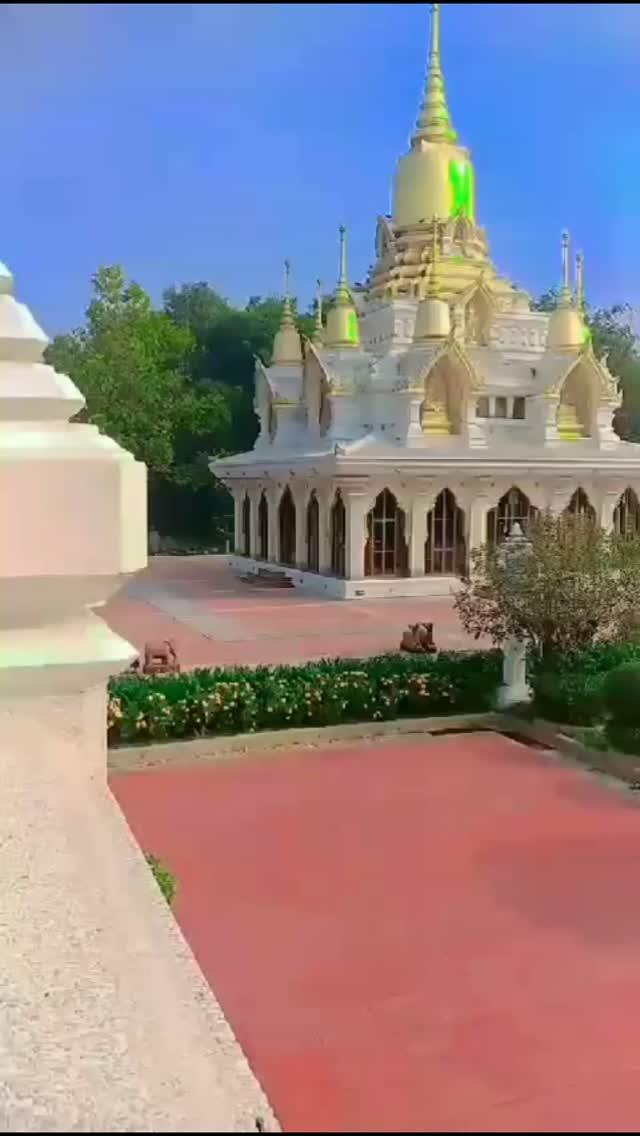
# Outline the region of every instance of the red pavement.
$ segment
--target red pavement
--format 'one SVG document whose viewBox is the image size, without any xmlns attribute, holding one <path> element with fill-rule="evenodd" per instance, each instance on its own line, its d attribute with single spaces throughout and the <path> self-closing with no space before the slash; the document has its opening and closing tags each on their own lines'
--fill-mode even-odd
<svg viewBox="0 0 640 1136">
<path fill-rule="evenodd" d="M 236 760 L 192 769 L 164 769 L 113 777 L 112 786 L 142 847 L 163 857 L 179 879 L 178 919 L 287 1131 L 310 1131 L 637 1131 L 640 1124 L 640 906 L 636 900 L 640 865 L 640 813 L 634 801 L 507 739 L 488 734 Z"/>
<path fill-rule="evenodd" d="M 146 571 L 136 579 L 130 595 L 123 591 L 101 611 L 109 624 L 142 651 L 147 640 L 174 639 L 183 667 L 288 663 L 333 656 L 364 657 L 398 649 L 402 630 L 419 619 L 434 621 L 437 646 L 455 649 L 472 649 L 482 645 L 464 635 L 449 598 L 336 601 L 306 596 L 295 590 L 257 590 L 232 575 L 224 557 L 208 556 L 186 557 L 153 556 Z M 160 608 L 157 588 L 163 589 L 165 599 L 182 604 L 180 619 Z M 184 615 L 187 608 L 191 620 L 185 622 Z"/>
</svg>

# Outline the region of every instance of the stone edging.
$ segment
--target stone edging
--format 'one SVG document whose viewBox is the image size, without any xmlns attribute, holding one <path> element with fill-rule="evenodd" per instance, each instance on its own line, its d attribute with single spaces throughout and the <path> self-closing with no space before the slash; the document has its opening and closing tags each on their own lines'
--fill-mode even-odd
<svg viewBox="0 0 640 1136">
<path fill-rule="evenodd" d="M 447 715 L 435 717 L 394 719 L 389 721 L 353 723 L 324 727 L 306 727 L 254 732 L 227 736 L 216 736 L 140 746 L 115 747 L 108 751 L 109 772 L 122 772 L 169 765 L 198 764 L 250 754 L 264 754 L 285 749 L 308 748 L 405 735 L 427 735 L 444 732 L 486 729 L 500 729 L 505 716 L 497 713 L 476 713 L 463 715 Z"/>
</svg>

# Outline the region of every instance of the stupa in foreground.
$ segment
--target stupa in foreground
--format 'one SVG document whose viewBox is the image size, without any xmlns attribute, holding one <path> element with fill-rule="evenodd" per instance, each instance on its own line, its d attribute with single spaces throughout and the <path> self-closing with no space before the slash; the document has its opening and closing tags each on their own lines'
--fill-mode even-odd
<svg viewBox="0 0 640 1136">
<path fill-rule="evenodd" d="M 458 141 L 449 112 L 440 60 L 440 5 L 432 5 L 430 54 L 424 94 L 410 148 L 400 160 L 395 175 L 392 216 L 378 218 L 375 262 L 365 290 L 354 292 L 348 283 L 346 233 L 341 229 L 339 279 L 324 323 L 319 303 L 313 339 L 301 341 L 288 288 L 270 366 L 256 359 L 255 406 L 261 429 L 253 451 L 210 463 L 212 470 L 232 492 L 235 504 L 235 567 L 244 574 L 266 564 L 280 565 L 303 590 L 347 598 L 375 595 L 427 595 L 448 593 L 466 566 L 471 546 L 501 539 L 515 520 L 524 528 L 536 510 L 591 512 L 608 528 L 640 529 L 640 446 L 621 441 L 612 429 L 612 416 L 621 399 L 605 359 L 596 359 L 584 320 L 583 262 L 578 254 L 571 282 L 569 236 L 562 236 L 562 280 L 556 309 L 549 314 L 532 310 L 530 297 L 498 274 L 491 261 L 486 236 L 476 218 L 474 170 L 469 151 Z"/>
</svg>

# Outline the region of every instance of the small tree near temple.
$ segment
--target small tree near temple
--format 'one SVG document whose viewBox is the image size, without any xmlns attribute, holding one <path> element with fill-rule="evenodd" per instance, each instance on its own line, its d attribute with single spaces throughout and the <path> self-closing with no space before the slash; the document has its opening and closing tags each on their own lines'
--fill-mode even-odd
<svg viewBox="0 0 640 1136">
<path fill-rule="evenodd" d="M 635 624 L 640 584 L 640 539 L 608 534 L 589 517 L 563 514 L 557 517 L 548 512 L 538 515 L 529 525 L 530 552 L 515 573 L 500 555 L 500 550 L 486 545 L 471 552 L 471 572 L 463 580 L 454 604 L 465 630 L 476 638 L 487 636 L 498 646 L 511 637 L 527 640 L 541 657 L 581 650 L 598 640 L 624 638 Z"/>
</svg>

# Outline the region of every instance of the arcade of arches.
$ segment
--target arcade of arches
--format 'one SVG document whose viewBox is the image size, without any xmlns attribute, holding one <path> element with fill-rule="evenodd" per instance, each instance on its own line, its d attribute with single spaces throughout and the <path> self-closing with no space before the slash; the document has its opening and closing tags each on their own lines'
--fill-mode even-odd
<svg viewBox="0 0 640 1136">
<path fill-rule="evenodd" d="M 361 579 L 366 577 L 461 576 L 467 568 L 469 548 L 486 542 L 492 546 L 501 542 L 517 522 L 525 533 L 538 509 L 521 488 L 513 484 L 489 508 L 484 498 L 481 509 L 447 486 L 435 498 L 397 496 L 388 485 L 381 489 L 373 501 L 362 492 L 350 497 L 337 487 L 332 494 L 321 484 L 302 493 L 288 484 L 276 497 L 272 489 L 239 493 L 236 498 L 237 552 L 243 556 L 341 579 Z M 634 489 L 628 486 L 607 508 L 597 508 L 580 486 L 560 506 L 567 512 L 591 517 L 618 534 L 640 534 L 640 501 Z"/>
</svg>

